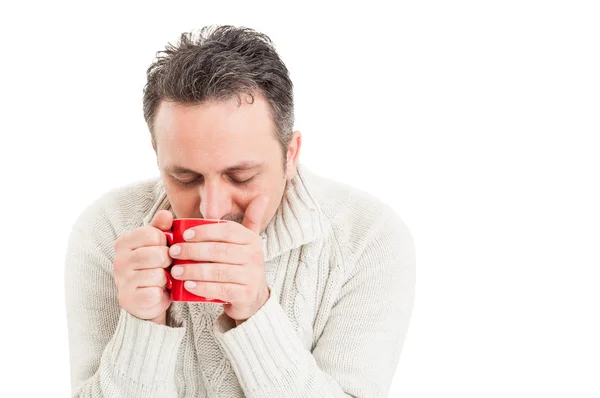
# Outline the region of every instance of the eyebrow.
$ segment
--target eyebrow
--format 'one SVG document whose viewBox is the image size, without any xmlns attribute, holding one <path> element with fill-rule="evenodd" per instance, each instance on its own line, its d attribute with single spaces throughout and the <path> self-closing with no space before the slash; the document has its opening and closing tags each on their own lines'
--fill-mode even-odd
<svg viewBox="0 0 600 398">
<path fill-rule="evenodd" d="M 247 171 L 251 170 L 260 169 L 264 166 L 265 162 L 242 161 L 238 163 L 221 170 L 221 173 L 234 172 Z M 165 171 L 172 174 L 202 174 L 191 169 L 184 167 L 176 165 L 170 165 L 165 167 Z"/>
</svg>

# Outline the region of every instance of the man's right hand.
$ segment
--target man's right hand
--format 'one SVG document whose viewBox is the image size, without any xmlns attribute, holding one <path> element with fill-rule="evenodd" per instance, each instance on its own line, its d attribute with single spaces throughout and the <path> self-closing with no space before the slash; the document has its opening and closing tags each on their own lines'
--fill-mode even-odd
<svg viewBox="0 0 600 398">
<path fill-rule="evenodd" d="M 167 280 L 164 270 L 170 265 L 172 260 L 168 253 L 166 237 L 162 231 L 170 229 L 173 221 L 173 216 L 169 211 L 163 210 L 155 214 L 150 225 L 138 228 L 118 238 L 115 243 L 115 256 L 113 264 L 116 285 L 118 290 L 118 297 L 121 307 L 134 316 L 141 319 L 149 320 L 158 324 L 166 325 L 166 312 L 171 304 L 169 291 L 165 289 Z"/>
</svg>

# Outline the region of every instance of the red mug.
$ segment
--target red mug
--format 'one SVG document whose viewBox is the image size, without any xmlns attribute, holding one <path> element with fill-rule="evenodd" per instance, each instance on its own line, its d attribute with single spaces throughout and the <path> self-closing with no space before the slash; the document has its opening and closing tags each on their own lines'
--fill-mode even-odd
<svg viewBox="0 0 600 398">
<path fill-rule="evenodd" d="M 221 300 L 212 299 L 196 295 L 186 290 L 184 286 L 184 281 L 175 279 L 171 276 L 170 271 L 173 265 L 195 264 L 199 262 L 186 259 L 173 259 L 172 265 L 165 269 L 167 280 L 167 289 L 170 290 L 171 299 L 174 301 L 187 302 L 206 302 L 224 304 L 229 304 Z M 186 242 L 182 235 L 187 229 L 201 225 L 226 222 L 225 220 L 206 219 L 194 218 L 180 218 L 173 220 L 172 228 L 168 231 L 163 231 L 167 239 L 167 245 L 170 246 L 177 243 Z"/>
</svg>

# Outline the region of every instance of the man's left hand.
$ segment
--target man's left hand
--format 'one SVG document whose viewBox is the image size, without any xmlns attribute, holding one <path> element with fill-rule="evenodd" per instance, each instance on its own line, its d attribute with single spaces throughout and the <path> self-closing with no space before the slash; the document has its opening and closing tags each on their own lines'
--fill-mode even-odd
<svg viewBox="0 0 600 398">
<path fill-rule="evenodd" d="M 231 304 L 224 304 L 224 310 L 229 317 L 236 321 L 236 325 L 242 323 L 256 313 L 265 303 L 271 294 L 267 285 L 264 267 L 264 258 L 260 233 L 261 223 L 268 204 L 268 197 L 258 196 L 247 207 L 242 224 L 230 222 L 201 225 L 188 230 L 193 232 L 193 236 L 184 233 L 185 242 L 174 245 L 168 250 L 171 258 L 192 260 L 200 263 L 174 266 L 170 272 L 175 279 L 185 280 L 185 288 L 193 294 L 213 299 L 220 299 Z M 174 254 L 174 246 L 180 246 L 181 250 L 178 254 Z"/>
</svg>

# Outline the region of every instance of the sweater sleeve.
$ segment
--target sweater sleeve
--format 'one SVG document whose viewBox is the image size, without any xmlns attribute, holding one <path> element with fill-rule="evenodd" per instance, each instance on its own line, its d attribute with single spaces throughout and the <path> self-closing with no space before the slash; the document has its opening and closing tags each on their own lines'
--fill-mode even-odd
<svg viewBox="0 0 600 398">
<path fill-rule="evenodd" d="M 115 234 L 106 217 L 89 217 L 89 211 L 80 218 L 71 231 L 66 255 L 65 276 L 65 293 L 70 355 L 72 397 L 177 397 L 174 374 L 178 349 L 186 329 L 159 325 L 136 318 L 120 308 L 112 270 Z"/>
<path fill-rule="evenodd" d="M 257 313 L 238 327 L 232 328 L 221 316 L 215 324 L 215 332 L 228 357 L 247 397 L 271 397 L 275 396 L 296 397 L 382 397 L 387 396 L 406 335 L 414 301 L 415 269 L 415 250 L 411 234 L 400 219 L 393 216 L 388 218 L 372 237 L 347 277 L 325 327 L 312 352 L 305 349 L 283 309 L 273 295 Z"/>
</svg>

